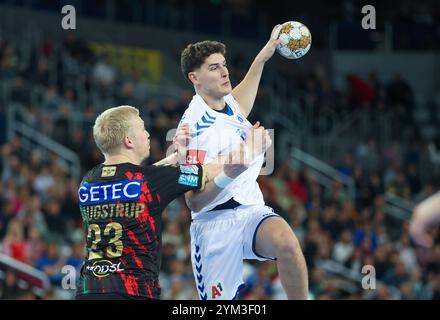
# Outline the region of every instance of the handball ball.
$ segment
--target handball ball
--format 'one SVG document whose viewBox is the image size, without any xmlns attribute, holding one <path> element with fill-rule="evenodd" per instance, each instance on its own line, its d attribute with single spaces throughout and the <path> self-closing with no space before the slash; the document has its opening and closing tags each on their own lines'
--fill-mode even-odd
<svg viewBox="0 0 440 320">
<path fill-rule="evenodd" d="M 291 59 L 298 59 L 304 56 L 309 50 L 311 46 L 312 39 L 311 34 L 308 28 L 303 24 L 299 22 L 295 21 L 289 21 L 284 23 L 277 28 L 274 33 L 274 37 L 281 40 L 281 43 L 277 46 L 277 50 L 279 54 L 286 58 Z"/>
</svg>

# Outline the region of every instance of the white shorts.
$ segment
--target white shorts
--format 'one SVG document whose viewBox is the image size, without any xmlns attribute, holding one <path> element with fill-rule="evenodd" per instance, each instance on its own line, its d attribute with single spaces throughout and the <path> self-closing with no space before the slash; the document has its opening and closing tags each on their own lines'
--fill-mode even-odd
<svg viewBox="0 0 440 320">
<path fill-rule="evenodd" d="M 276 260 L 272 257 L 262 257 L 255 253 L 255 239 L 258 228 L 265 219 L 272 217 L 281 217 L 269 207 L 264 205 L 242 206 L 233 209 L 221 210 L 204 213 L 192 221 L 190 229 L 191 237 L 191 257 L 194 275 L 199 296 L 201 300 L 231 300 L 235 298 L 239 290 L 244 286 L 243 275 L 243 259 L 270 260 Z"/>
</svg>

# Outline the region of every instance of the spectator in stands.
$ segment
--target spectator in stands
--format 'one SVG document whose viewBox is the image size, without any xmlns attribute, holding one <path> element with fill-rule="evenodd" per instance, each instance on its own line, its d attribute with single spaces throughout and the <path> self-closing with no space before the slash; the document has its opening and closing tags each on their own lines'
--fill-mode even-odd
<svg viewBox="0 0 440 320">
<path fill-rule="evenodd" d="M 2 199 L 0 196 L 0 239 L 4 239 L 5 236 L 7 232 L 8 226 L 11 220 L 13 219 L 14 215 L 13 206 L 13 202 L 8 200 L 9 199 Z M 5 193 L 3 190 L 3 194 Z"/>
<path fill-rule="evenodd" d="M 93 69 L 92 73 L 92 77 L 95 82 L 99 85 L 101 89 L 106 90 L 110 89 L 113 84 L 115 83 L 116 79 L 116 71 L 113 65 L 111 65 L 107 56 L 105 56 L 97 61 Z"/>
<path fill-rule="evenodd" d="M 23 224 L 28 230 L 35 227 L 39 234 L 48 234 L 48 227 L 46 222 L 45 217 L 41 209 L 41 201 L 40 197 L 36 194 L 32 194 L 26 202 L 24 207 L 18 214 L 18 216 L 21 220 Z"/>
<path fill-rule="evenodd" d="M 13 79 L 17 74 L 19 70 L 19 58 L 16 53 L 15 48 L 10 44 L 6 44 L 1 53 L 3 54 L 0 57 L 0 74 L 2 78 L 6 80 L 11 79 Z"/>
<path fill-rule="evenodd" d="M 350 230 L 346 229 L 341 233 L 339 241 L 337 242 L 336 243 L 333 249 L 333 259 L 338 262 L 342 264 L 346 263 L 350 257 L 354 249 L 352 242 L 352 234 Z"/>
<path fill-rule="evenodd" d="M 14 217 L 9 223 L 7 227 L 7 231 L 4 239 L 3 240 L 3 250 L 6 254 L 15 259 L 19 261 L 24 262 L 27 260 L 26 243 L 24 236 L 24 232 L 23 227 L 21 221 Z"/>
<path fill-rule="evenodd" d="M 384 277 L 384 282 L 390 285 L 398 288 L 409 279 L 409 276 L 405 266 L 401 261 L 398 261 L 394 266 L 394 268 L 388 270 Z"/>
<path fill-rule="evenodd" d="M 11 268 L 7 268 L 5 272 L 4 279 L 4 281 L 0 281 L 0 299 L 9 300 L 13 300 L 18 298 L 22 291 L 19 286 L 18 284 L 18 280 L 17 275 L 15 270 Z"/>
<path fill-rule="evenodd" d="M 379 244 L 379 239 L 376 232 L 373 227 L 372 223 L 366 218 L 360 226 L 355 232 L 353 236 L 353 244 L 357 247 L 362 249 L 366 253 L 374 253 L 377 248 L 378 248 Z"/>
<path fill-rule="evenodd" d="M 404 112 L 409 113 L 414 105 L 414 98 L 412 89 L 408 82 L 404 80 L 403 76 L 399 73 L 395 73 L 391 81 L 387 87 L 387 94 L 390 104 L 396 107 L 400 105 L 403 106 Z"/>
<path fill-rule="evenodd" d="M 46 273 L 49 277 L 52 285 L 60 285 L 64 275 L 61 273 L 61 269 L 64 264 L 64 262 L 60 255 L 58 242 L 52 240 L 47 243 L 46 249 L 44 255 L 39 258 L 36 262 L 35 267 L 40 270 Z"/>
<path fill-rule="evenodd" d="M 48 199 L 45 206 L 43 210 L 45 215 L 45 219 L 50 230 L 56 234 L 65 234 L 66 230 L 66 221 L 61 211 L 61 204 L 55 199 Z"/>
<path fill-rule="evenodd" d="M 350 105 L 354 107 L 359 106 L 370 106 L 376 98 L 377 94 L 374 87 L 368 82 L 362 79 L 356 75 L 352 74 L 347 77 L 349 96 Z"/>
<path fill-rule="evenodd" d="M 27 259 L 26 263 L 30 265 L 35 265 L 37 260 L 44 254 L 45 246 L 43 239 L 43 236 L 36 227 L 28 227 L 28 230 L 26 240 L 26 253 Z"/>
<path fill-rule="evenodd" d="M 54 185 L 55 181 L 55 180 L 50 170 L 49 165 L 50 164 L 43 164 L 40 170 L 33 183 L 33 189 L 38 193 L 41 198 L 45 201 L 47 200 L 49 195 L 48 194 L 50 188 Z"/>
<path fill-rule="evenodd" d="M 82 267 L 85 254 L 85 243 L 84 243 L 81 238 L 81 241 L 76 241 L 72 246 L 72 250 L 71 255 L 67 257 L 65 261 L 65 265 L 69 265 L 75 268 L 77 273 L 79 274 L 81 267 Z"/>
</svg>

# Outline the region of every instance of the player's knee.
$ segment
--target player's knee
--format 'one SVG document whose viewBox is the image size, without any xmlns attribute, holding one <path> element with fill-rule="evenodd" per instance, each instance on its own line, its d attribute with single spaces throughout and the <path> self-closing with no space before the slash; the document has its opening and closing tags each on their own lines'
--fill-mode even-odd
<svg viewBox="0 0 440 320">
<path fill-rule="evenodd" d="M 276 254 L 278 259 L 287 258 L 291 258 L 300 253 L 301 253 L 301 248 L 298 240 L 295 235 L 291 232 L 280 232 L 275 238 L 275 242 Z"/>
</svg>

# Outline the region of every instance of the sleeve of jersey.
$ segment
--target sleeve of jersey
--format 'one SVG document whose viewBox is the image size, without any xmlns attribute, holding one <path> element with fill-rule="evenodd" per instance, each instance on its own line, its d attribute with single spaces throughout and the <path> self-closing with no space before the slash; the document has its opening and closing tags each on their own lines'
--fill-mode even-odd
<svg viewBox="0 0 440 320">
<path fill-rule="evenodd" d="M 201 165 L 181 165 L 176 167 L 172 166 L 158 167 L 155 173 L 155 180 L 157 184 L 157 189 L 162 200 L 161 204 L 165 206 L 173 200 L 188 191 L 200 189 L 202 187 L 203 169 Z"/>
<path fill-rule="evenodd" d="M 184 113 L 181 118 L 180 123 L 179 121 L 178 127 L 179 127 L 184 124 L 189 124 L 190 126 L 194 126 L 196 122 L 195 118 L 193 114 L 194 113 L 192 109 L 190 108 L 188 108 Z"/>
</svg>

